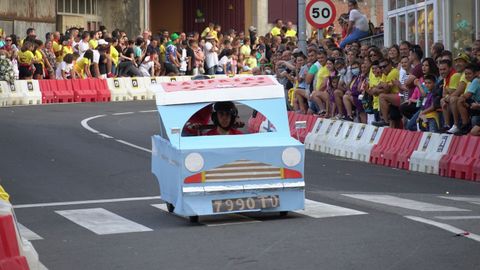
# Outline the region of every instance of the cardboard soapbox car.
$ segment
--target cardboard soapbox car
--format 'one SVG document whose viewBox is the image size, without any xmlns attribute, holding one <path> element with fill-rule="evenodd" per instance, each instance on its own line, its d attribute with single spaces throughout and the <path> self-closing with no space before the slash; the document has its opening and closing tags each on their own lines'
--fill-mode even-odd
<svg viewBox="0 0 480 270">
<path fill-rule="evenodd" d="M 304 145 L 291 137 L 285 103 L 285 96 L 283 88 L 272 76 L 254 76 L 219 79 L 161 83 L 155 86 L 156 102 L 160 118 L 160 134 L 152 136 L 152 171 L 159 181 L 161 199 L 165 201 L 169 211 L 181 216 L 189 217 L 191 222 L 198 222 L 198 216 L 261 211 L 266 212 L 279 212 L 282 216 L 293 210 L 304 209 L 305 194 L 304 171 Z M 199 112 L 219 101 L 231 101 L 242 107 L 248 107 L 264 115 L 269 120 L 269 132 L 235 135 L 199 136 L 187 136 L 185 125 Z"/>
</svg>

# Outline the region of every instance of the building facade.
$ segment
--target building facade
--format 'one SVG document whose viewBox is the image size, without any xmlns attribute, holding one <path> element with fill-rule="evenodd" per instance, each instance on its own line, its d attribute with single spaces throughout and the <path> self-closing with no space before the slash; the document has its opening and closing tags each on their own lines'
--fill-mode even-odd
<svg viewBox="0 0 480 270">
<path fill-rule="evenodd" d="M 480 0 L 384 0 L 385 34 L 385 46 L 390 46 L 398 43 L 403 40 L 418 44 L 423 47 L 428 57 L 430 46 L 435 42 L 440 42 L 444 44 L 446 48 L 450 50 L 455 54 L 469 48 L 475 40 L 480 38 Z"/>
</svg>

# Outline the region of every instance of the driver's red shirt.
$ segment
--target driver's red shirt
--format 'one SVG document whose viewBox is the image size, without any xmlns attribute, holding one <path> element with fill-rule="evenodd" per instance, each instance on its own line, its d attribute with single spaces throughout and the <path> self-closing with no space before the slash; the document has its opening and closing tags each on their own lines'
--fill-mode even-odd
<svg viewBox="0 0 480 270">
<path fill-rule="evenodd" d="M 243 134 L 242 132 L 236 129 L 230 129 L 227 135 L 238 135 Z M 206 135 L 221 135 L 218 131 L 216 127 L 215 129 L 213 129 L 207 132 Z"/>
</svg>

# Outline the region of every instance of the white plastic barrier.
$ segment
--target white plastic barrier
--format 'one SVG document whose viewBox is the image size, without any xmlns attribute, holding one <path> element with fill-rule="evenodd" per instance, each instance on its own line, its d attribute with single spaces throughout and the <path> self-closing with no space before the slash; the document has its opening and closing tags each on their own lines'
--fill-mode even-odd
<svg viewBox="0 0 480 270">
<path fill-rule="evenodd" d="M 160 82 L 157 77 L 144 77 L 143 80 L 143 85 L 145 86 L 146 90 L 146 99 L 150 100 L 154 100 L 156 96 L 154 90 L 153 91 L 153 86 L 154 86 L 160 83 Z"/>
<path fill-rule="evenodd" d="M 410 170 L 415 171 L 433 174 L 439 174 L 439 161 L 448 151 L 453 135 L 445 134 L 440 134 L 425 132 L 422 136 L 421 140 L 417 149 L 412 154 L 410 158 Z"/>
<path fill-rule="evenodd" d="M 351 146 L 351 150 L 352 152 L 347 155 L 351 156 L 354 159 L 359 160 L 365 162 L 369 162 L 371 150 L 372 150 L 373 146 L 377 144 L 383 132 L 384 128 L 382 126 L 381 128 L 369 125 L 366 125 L 364 130 L 362 134 L 360 134 L 357 134 L 357 139 L 359 135 L 361 136 L 357 140 L 357 144 Z"/>
<path fill-rule="evenodd" d="M 40 90 L 39 84 L 37 80 L 16 80 L 14 84 L 15 91 L 20 92 L 22 97 L 21 104 L 24 105 L 40 105 L 42 102 L 42 94 Z"/>
<path fill-rule="evenodd" d="M 354 148 L 359 146 L 360 141 L 364 134 L 365 130 L 368 126 L 368 125 L 360 123 L 355 123 L 350 135 L 344 142 L 341 147 L 341 152 L 340 156 L 351 159 L 353 159 L 356 154 L 356 148 Z"/>
<path fill-rule="evenodd" d="M 327 147 L 328 143 L 331 139 L 336 133 L 340 126 L 342 122 L 343 121 L 335 120 L 331 120 L 333 121 L 329 124 L 325 133 L 317 138 L 316 143 L 318 151 L 322 152 L 323 153 L 328 153 L 327 151 Z"/>
<path fill-rule="evenodd" d="M 348 122 L 340 120 L 338 120 L 339 124 L 328 136 L 328 138 L 325 143 L 324 151 L 322 152 L 329 154 L 334 154 L 334 150 L 336 146 L 343 138 L 345 134 L 348 129 Z"/>
<path fill-rule="evenodd" d="M 10 96 L 10 88 L 9 84 L 5 81 L 0 81 L 0 107 L 9 106 Z"/>
<path fill-rule="evenodd" d="M 108 78 L 107 81 L 108 87 L 111 93 L 111 101 L 126 101 L 130 100 L 130 98 L 128 94 L 125 86 L 124 81 L 122 78 Z"/>
<path fill-rule="evenodd" d="M 305 142 L 305 148 L 310 150 L 314 150 L 314 141 L 315 139 L 318 135 L 321 129 L 321 128 L 326 121 L 327 119 L 322 118 L 318 118 L 315 123 L 314 126 L 311 131 L 306 135 Z M 329 122 L 331 121 L 329 120 L 328 120 Z"/>
<path fill-rule="evenodd" d="M 146 87 L 144 83 L 143 77 L 125 77 L 124 79 L 123 77 L 125 87 L 130 98 L 130 100 L 146 100 L 147 96 L 147 92 Z"/>
<path fill-rule="evenodd" d="M 5 84 L 8 97 L 8 102 L 7 100 L 8 106 L 17 105 L 23 105 L 24 99 L 24 94 L 21 90 L 21 88 L 19 89 L 16 88 L 15 84 L 11 85 L 7 83 Z"/>
<path fill-rule="evenodd" d="M 342 156 L 343 158 L 346 149 L 345 146 L 348 141 L 355 137 L 356 131 L 360 125 L 358 123 L 350 122 L 345 122 L 346 128 L 345 126 L 340 135 L 336 140 L 332 142 L 330 153 L 337 156 Z"/>
<path fill-rule="evenodd" d="M 328 119 L 323 119 L 323 123 L 320 127 L 319 130 L 316 135 L 313 139 L 313 146 L 310 148 L 315 151 L 320 151 L 320 144 L 324 142 L 328 130 L 329 133 L 333 127 L 334 123 L 332 120 Z"/>
<path fill-rule="evenodd" d="M 40 263 L 38 254 L 33 246 L 31 242 L 22 237 L 19 231 L 17 223 L 12 206 L 11 204 L 4 200 L 0 199 L 0 215 L 3 216 L 7 215 L 11 215 L 15 221 L 14 223 L 16 236 L 17 241 L 20 255 L 25 257 L 27 261 L 30 270 L 36 270 L 47 269 Z"/>
</svg>

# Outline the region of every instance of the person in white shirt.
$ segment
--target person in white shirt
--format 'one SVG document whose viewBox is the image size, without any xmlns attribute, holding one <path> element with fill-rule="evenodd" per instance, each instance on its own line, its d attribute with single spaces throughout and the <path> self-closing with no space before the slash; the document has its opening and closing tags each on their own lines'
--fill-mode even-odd
<svg viewBox="0 0 480 270">
<path fill-rule="evenodd" d="M 90 49 L 89 40 L 90 42 L 90 33 L 86 31 L 82 33 L 82 38 L 80 42 L 78 44 L 78 52 L 80 56 L 80 58 L 82 58 L 85 52 Z"/>
<path fill-rule="evenodd" d="M 64 79 L 68 79 L 72 78 L 71 73 L 74 67 L 73 62 L 74 58 L 73 54 L 67 54 L 63 59 L 63 61 L 57 66 L 56 73 L 56 79 L 59 80 Z"/>
<path fill-rule="evenodd" d="M 219 60 L 216 72 L 218 74 L 232 74 L 232 59 L 233 51 L 230 49 L 226 49 L 225 53 L 221 59 Z"/>
<path fill-rule="evenodd" d="M 367 17 L 359 11 L 358 4 L 356 0 L 348 0 L 349 16 L 349 20 L 347 32 L 347 37 L 340 43 L 340 47 L 343 49 L 346 45 L 350 43 L 366 37 L 369 35 L 369 23 Z"/>
<path fill-rule="evenodd" d="M 144 77 L 154 77 L 155 75 L 155 69 L 154 71 L 155 62 L 157 58 L 158 55 L 156 51 L 155 50 L 151 50 L 149 53 L 149 56 L 146 56 L 139 68 L 140 71 Z"/>
<path fill-rule="evenodd" d="M 218 49 L 215 45 L 215 39 L 210 33 L 206 38 L 206 42 L 204 47 L 205 55 L 205 61 L 207 69 L 206 73 L 209 75 L 214 75 L 215 73 L 216 67 L 218 64 L 218 55 L 217 53 Z"/>
</svg>

